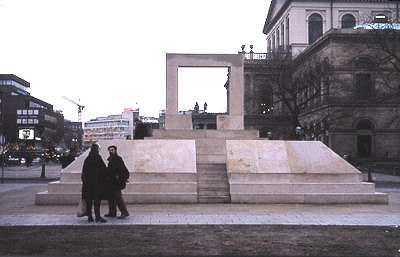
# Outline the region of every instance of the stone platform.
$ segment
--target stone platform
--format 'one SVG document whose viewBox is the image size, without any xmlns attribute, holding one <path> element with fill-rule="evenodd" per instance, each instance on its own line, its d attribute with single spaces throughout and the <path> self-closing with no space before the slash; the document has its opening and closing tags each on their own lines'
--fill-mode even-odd
<svg viewBox="0 0 400 257">
<path fill-rule="evenodd" d="M 131 174 L 131 179 L 123 193 L 127 203 L 285 203 L 319 204 L 362 203 L 388 204 L 388 198 L 386 194 L 375 192 L 375 185 L 371 183 L 363 183 L 360 172 L 319 141 L 274 141 L 258 139 L 258 131 L 181 130 L 155 130 L 153 139 L 141 140 L 112 140 L 99 142 L 103 159 L 108 157 L 107 146 L 116 145 Z M 76 204 L 80 198 L 81 186 L 80 174 L 87 152 L 81 156 L 66 169 L 62 171 L 60 181 L 49 183 L 47 191 L 36 194 L 36 204 Z"/>
<path fill-rule="evenodd" d="M 388 194 L 375 192 L 375 184 L 362 182 L 361 173 L 322 143 L 318 141 L 280 141 L 258 140 L 228 140 L 226 144 L 227 154 L 227 162 L 231 199 L 232 203 L 293 203 L 316 204 L 361 203 L 371 203 L 388 204 Z"/>
<path fill-rule="evenodd" d="M 130 180 L 123 192 L 124 198 L 127 203 L 197 203 L 197 186 L 195 145 L 194 140 L 108 140 L 97 142 L 100 146 L 100 154 L 105 162 L 107 163 L 108 154 L 107 147 L 111 145 L 116 145 L 119 153 L 123 159 L 130 173 Z M 84 160 L 87 156 L 89 151 L 87 151 L 65 169 L 61 171 L 60 181 L 52 182 L 48 184 L 48 191 L 41 192 L 36 194 L 36 204 L 42 205 L 51 204 L 74 204 L 78 203 L 81 193 L 81 172 Z"/>
</svg>

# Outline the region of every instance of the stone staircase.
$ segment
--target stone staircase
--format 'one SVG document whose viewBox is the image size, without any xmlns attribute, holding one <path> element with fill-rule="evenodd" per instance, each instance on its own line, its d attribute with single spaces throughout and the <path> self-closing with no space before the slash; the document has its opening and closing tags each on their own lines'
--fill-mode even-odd
<svg viewBox="0 0 400 257">
<path fill-rule="evenodd" d="M 258 138 L 258 131 L 254 130 L 240 131 L 235 131 L 201 130 L 183 131 L 179 130 L 173 131 L 165 131 L 158 130 L 153 134 L 153 138 L 195 139 L 196 155 L 198 203 L 230 203 L 231 201 L 230 190 L 227 169 L 226 168 L 226 139 L 254 139 Z"/>
<path fill-rule="evenodd" d="M 198 193 L 198 203 L 230 203 L 229 183 L 226 169 L 226 165 L 224 164 L 197 164 L 197 171 Z"/>
</svg>

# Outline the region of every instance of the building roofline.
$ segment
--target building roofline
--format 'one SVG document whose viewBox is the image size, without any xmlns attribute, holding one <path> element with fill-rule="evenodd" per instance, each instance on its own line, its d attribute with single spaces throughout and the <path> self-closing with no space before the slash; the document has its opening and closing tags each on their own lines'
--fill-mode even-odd
<svg viewBox="0 0 400 257">
<path fill-rule="evenodd" d="M 0 80 L 12 80 L 21 84 L 26 87 L 30 87 L 30 83 L 27 81 L 13 74 L 0 74 Z"/>
<path fill-rule="evenodd" d="M 320 0 L 286 0 L 286 1 L 278 11 L 274 17 L 271 17 L 273 13 L 274 9 L 276 5 L 276 0 L 272 0 L 270 6 L 266 20 L 264 24 L 263 31 L 263 33 L 267 35 L 272 28 L 276 23 L 277 21 L 286 10 L 291 3 L 294 2 L 339 2 L 341 3 L 346 2 L 367 3 L 365 2 L 372 3 L 391 3 L 393 4 L 397 1 L 385 0 L 329 0 L 331 1 L 324 0 L 326 1 Z"/>
<path fill-rule="evenodd" d="M 375 31 L 360 29 L 331 29 L 328 31 L 321 37 L 311 45 L 309 46 L 297 56 L 295 57 L 294 62 L 299 63 L 303 61 L 306 57 L 308 55 L 314 51 L 319 47 L 329 40 L 331 39 L 342 38 L 346 39 L 367 38 L 375 38 L 376 36 L 377 35 L 373 32 Z M 396 35 L 396 36 L 400 36 L 400 35 Z M 392 36 L 393 38 L 393 35 L 389 35 Z"/>
</svg>

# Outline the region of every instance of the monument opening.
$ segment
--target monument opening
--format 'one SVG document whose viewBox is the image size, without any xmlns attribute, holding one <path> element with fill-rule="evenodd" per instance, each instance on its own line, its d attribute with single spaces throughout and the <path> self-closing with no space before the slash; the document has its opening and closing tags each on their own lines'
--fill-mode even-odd
<svg viewBox="0 0 400 257">
<path fill-rule="evenodd" d="M 178 72 L 178 109 L 180 113 L 191 113 L 195 114 L 212 113 L 227 113 L 228 108 L 227 105 L 227 95 L 228 67 L 197 67 L 195 68 L 191 67 L 179 67 Z"/>
</svg>

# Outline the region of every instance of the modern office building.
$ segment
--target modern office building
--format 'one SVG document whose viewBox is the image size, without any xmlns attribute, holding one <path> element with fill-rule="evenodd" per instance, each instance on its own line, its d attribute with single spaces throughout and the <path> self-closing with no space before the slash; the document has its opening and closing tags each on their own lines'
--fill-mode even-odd
<svg viewBox="0 0 400 257">
<path fill-rule="evenodd" d="M 38 147 L 51 145 L 53 146 L 62 140 L 64 132 L 64 119 L 62 114 L 54 110 L 52 105 L 30 95 L 28 91 L 30 83 L 12 74 L 0 74 L 0 100 L 1 104 L 0 113 L 0 133 L 5 144 L 10 143 L 21 145 Z"/>
<path fill-rule="evenodd" d="M 63 137 L 66 149 L 74 150 L 76 152 L 80 152 L 82 149 L 82 144 L 83 132 L 82 123 L 80 122 L 75 122 L 68 120 L 64 119 L 64 139 Z"/>
<path fill-rule="evenodd" d="M 133 139 L 135 124 L 134 122 L 135 118 L 139 118 L 139 109 L 125 108 L 123 114 L 111 115 L 104 117 L 99 117 L 90 120 L 84 123 L 84 145 L 87 145 L 91 143 L 99 140 L 110 139 Z"/>
</svg>

